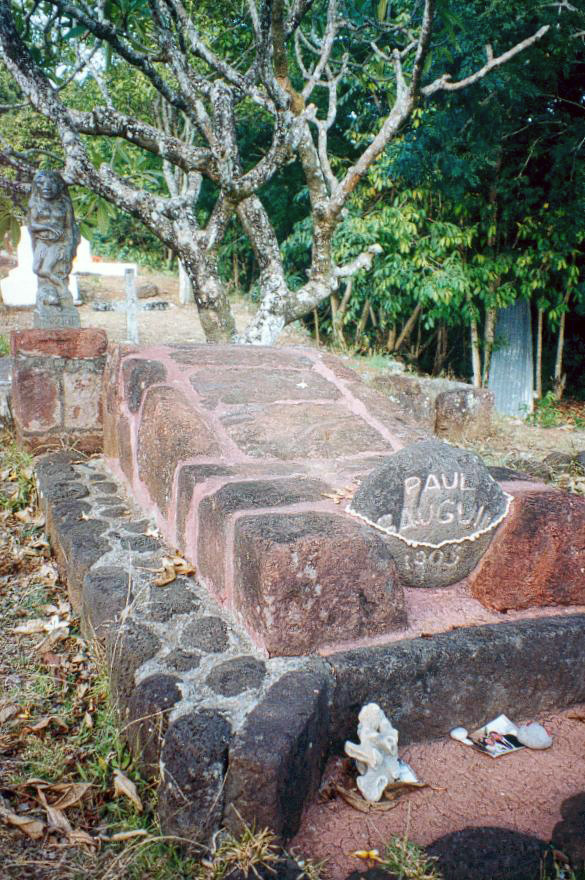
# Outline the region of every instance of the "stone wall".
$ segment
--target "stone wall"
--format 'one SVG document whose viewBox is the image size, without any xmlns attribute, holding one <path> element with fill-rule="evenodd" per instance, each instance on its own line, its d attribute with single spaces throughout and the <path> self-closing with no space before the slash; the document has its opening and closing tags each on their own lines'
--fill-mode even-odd
<svg viewBox="0 0 585 880">
<path fill-rule="evenodd" d="M 16 331 L 11 334 L 12 367 L 12 407 L 15 426 L 19 442 L 33 451 L 69 447 L 88 453 L 101 451 L 103 447 L 102 385 L 108 341 L 105 331 L 96 329 L 52 328 Z"/>
</svg>

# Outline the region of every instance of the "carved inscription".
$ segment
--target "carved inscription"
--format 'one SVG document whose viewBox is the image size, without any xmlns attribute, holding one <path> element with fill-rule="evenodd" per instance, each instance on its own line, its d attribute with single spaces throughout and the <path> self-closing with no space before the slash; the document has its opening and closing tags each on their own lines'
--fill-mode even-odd
<svg viewBox="0 0 585 880">
<path fill-rule="evenodd" d="M 436 440 L 428 440 L 406 448 L 391 456 L 362 482 L 347 511 L 386 533 L 392 544 L 392 552 L 404 580 L 415 586 L 444 586 L 459 580 L 472 570 L 489 544 L 493 531 L 506 515 L 511 499 L 492 478 L 482 461 L 473 453 Z"/>
<path fill-rule="evenodd" d="M 463 471 L 429 473 L 424 479 L 419 476 L 409 476 L 403 480 L 403 504 L 399 519 L 392 513 L 383 514 L 376 522 L 377 526 L 390 533 L 398 533 L 408 539 L 416 540 L 417 538 L 426 543 L 424 535 L 428 536 L 429 530 L 445 532 L 444 538 L 448 538 L 455 527 L 460 534 L 473 533 L 488 528 L 493 518 L 492 512 L 486 508 L 485 503 L 480 503 L 477 498 L 477 485 L 471 485 L 469 478 Z"/>
</svg>

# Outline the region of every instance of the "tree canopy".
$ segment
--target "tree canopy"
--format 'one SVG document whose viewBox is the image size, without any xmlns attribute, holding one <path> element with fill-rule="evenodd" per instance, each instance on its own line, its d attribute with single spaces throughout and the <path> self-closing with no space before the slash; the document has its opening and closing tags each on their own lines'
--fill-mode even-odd
<svg viewBox="0 0 585 880">
<path fill-rule="evenodd" d="M 174 0 L 7 0 L 0 5 L 0 45 L 12 82 L 2 79 L 4 121 L 15 117 L 14 104 L 25 98 L 54 131 L 53 155 L 62 160 L 64 178 L 136 218 L 180 258 L 193 284 L 195 299 L 208 340 L 236 338 L 220 261 L 228 236 L 246 241 L 255 257 L 258 313 L 239 341 L 272 343 L 286 324 L 347 293 L 356 279 L 352 310 L 361 302 L 359 287 L 374 286 L 366 314 L 385 326 L 400 312 L 396 300 L 423 298 L 436 303 L 425 319 L 432 323 L 451 296 L 464 305 L 473 319 L 476 308 L 465 254 L 484 236 L 501 300 L 506 294 L 502 252 L 489 228 L 497 213 L 485 192 L 470 196 L 469 183 L 484 191 L 490 167 L 503 166 L 496 151 L 514 126 L 513 115 L 534 89 L 534 64 L 551 69 L 547 56 L 561 51 L 555 26 L 574 27 L 574 43 L 579 45 L 579 12 L 520 3 L 419 0 L 238 0 L 215 3 Z M 22 194 L 43 155 L 37 142 L 20 144 L 4 134 L 0 159 L 12 171 L 2 185 Z M 485 285 L 486 270 L 476 264 L 476 286 Z M 489 144 L 480 155 L 476 151 L 479 131 Z M 450 214 L 464 208 L 465 224 Z M 526 214 L 522 235 L 528 234 L 531 215 Z"/>
</svg>

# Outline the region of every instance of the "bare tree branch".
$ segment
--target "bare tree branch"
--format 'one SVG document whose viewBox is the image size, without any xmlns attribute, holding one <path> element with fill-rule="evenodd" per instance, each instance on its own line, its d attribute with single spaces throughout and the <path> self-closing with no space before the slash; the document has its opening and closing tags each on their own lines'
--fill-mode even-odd
<svg viewBox="0 0 585 880">
<path fill-rule="evenodd" d="M 500 66 L 541 39 L 550 29 L 550 25 L 545 25 L 532 35 L 514 46 L 500 56 L 494 57 L 491 46 L 486 46 L 487 63 L 469 76 L 453 83 L 449 74 L 444 74 L 425 87 L 420 91 L 427 97 L 440 90 L 453 91 L 461 89 L 471 85 L 481 79 L 492 70 Z"/>
</svg>

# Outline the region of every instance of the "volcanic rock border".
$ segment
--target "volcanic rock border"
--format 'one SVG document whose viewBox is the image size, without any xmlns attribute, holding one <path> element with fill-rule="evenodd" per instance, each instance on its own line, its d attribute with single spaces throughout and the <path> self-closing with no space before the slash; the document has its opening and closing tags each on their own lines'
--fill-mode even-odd
<svg viewBox="0 0 585 880">
<path fill-rule="evenodd" d="M 377 701 L 397 726 L 404 744 L 442 736 L 457 723 L 472 727 L 503 710 L 518 720 L 585 701 L 582 655 L 585 613 L 565 613 L 483 626 L 467 626 L 431 636 L 399 639 L 382 645 L 319 656 L 267 658 L 253 644 L 231 614 L 216 603 L 194 576 L 179 576 L 165 588 L 155 584 L 162 557 L 174 553 L 156 536 L 147 518 L 137 512 L 99 458 L 86 459 L 71 452 L 57 452 L 37 459 L 36 474 L 49 536 L 74 607 L 80 612 L 84 632 L 103 646 L 121 729 L 143 775 L 159 782 L 159 812 L 163 832 L 200 842 L 208 840 L 222 823 L 236 831 L 242 821 L 272 828 L 285 841 L 298 829 L 304 803 L 316 793 L 325 761 L 354 733 L 358 711 L 365 702 Z"/>
</svg>

